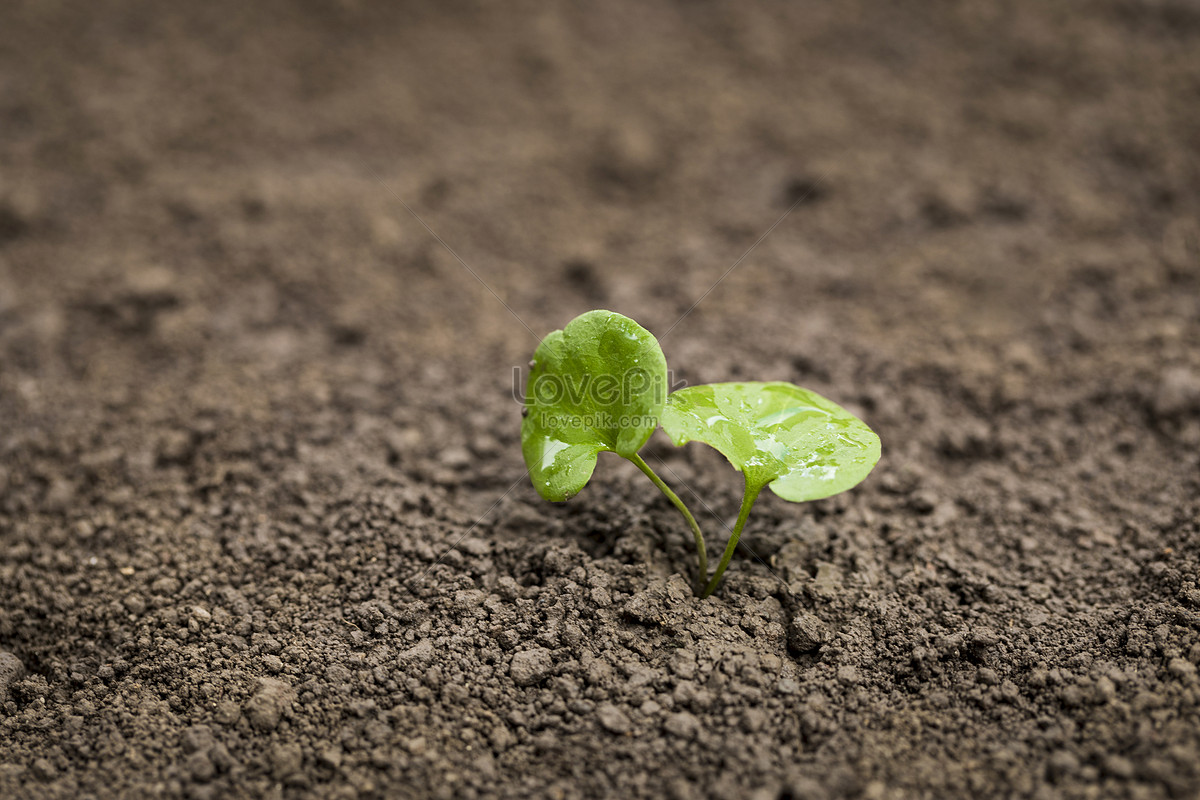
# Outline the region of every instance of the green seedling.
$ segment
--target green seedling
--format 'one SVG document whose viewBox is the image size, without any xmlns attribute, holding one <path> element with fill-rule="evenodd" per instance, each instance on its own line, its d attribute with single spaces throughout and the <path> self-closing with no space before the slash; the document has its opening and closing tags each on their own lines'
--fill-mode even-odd
<svg viewBox="0 0 1200 800">
<path fill-rule="evenodd" d="M 576 318 L 562 330 L 552 332 L 540 344 L 531 363 L 522 428 L 522 451 L 535 488 L 544 499 L 563 502 L 578 493 L 592 477 L 600 451 L 611 451 L 635 464 L 681 513 L 692 531 L 699 559 L 698 595 L 706 598 L 716 589 L 731 559 L 754 503 L 765 486 L 786 500 L 800 502 L 827 497 L 849 489 L 865 478 L 880 457 L 880 440 L 864 423 L 826 398 L 788 383 L 728 383 L 691 387 L 669 394 L 666 360 L 655 337 L 631 319 L 609 311 L 591 311 Z M 745 490 L 738 518 L 716 571 L 709 577 L 705 540 L 693 515 L 674 491 L 650 467 L 638 453 L 660 423 L 677 447 L 694 440 L 714 446 L 743 474 Z"/>
</svg>

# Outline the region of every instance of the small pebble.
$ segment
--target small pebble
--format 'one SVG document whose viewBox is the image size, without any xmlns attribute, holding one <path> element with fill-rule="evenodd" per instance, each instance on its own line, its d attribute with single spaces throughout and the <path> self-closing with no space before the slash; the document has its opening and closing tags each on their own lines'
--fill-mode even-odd
<svg viewBox="0 0 1200 800">
<path fill-rule="evenodd" d="M 203 751 L 191 753 L 186 762 L 187 770 L 195 780 L 202 782 L 206 782 L 210 780 L 215 776 L 216 770 L 214 765 L 207 752 Z"/>
<path fill-rule="evenodd" d="M 226 725 L 230 725 L 236 722 L 241 716 L 241 710 L 236 702 L 229 700 L 223 700 L 218 703 L 216 708 L 214 717 L 219 724 Z"/>
<path fill-rule="evenodd" d="M 489 737 L 490 744 L 494 752 L 498 754 L 503 753 L 511 747 L 516 744 L 516 738 L 506 725 L 497 724 L 493 729 Z"/>
<path fill-rule="evenodd" d="M 141 595 L 134 593 L 125 597 L 122 602 L 125 608 L 132 614 L 136 616 L 142 615 L 145 611 L 147 607 L 146 601 Z"/>
<path fill-rule="evenodd" d="M 1106 758 L 1104 766 L 1107 773 L 1117 778 L 1126 779 L 1133 777 L 1135 770 L 1133 762 L 1125 757 L 1117 755 L 1111 755 Z"/>
<path fill-rule="evenodd" d="M 451 447 L 441 452 L 439 456 L 439 460 L 443 466 L 452 469 L 462 469 L 468 467 L 474 460 L 469 451 L 462 447 Z"/>
<path fill-rule="evenodd" d="M 1174 676 L 1182 680 L 1195 676 L 1197 672 L 1197 667 L 1181 657 L 1175 657 L 1170 660 L 1168 664 L 1168 671 Z"/>
<path fill-rule="evenodd" d="M 1175 367 L 1165 371 L 1161 378 L 1152 401 L 1153 410 L 1158 419 L 1171 419 L 1200 411 L 1200 375 L 1185 367 Z"/>
<path fill-rule="evenodd" d="M 842 584 L 842 573 L 838 565 L 828 562 L 817 562 L 817 574 L 813 582 L 813 591 L 821 597 L 835 597 L 841 592 Z"/>
<path fill-rule="evenodd" d="M 663 725 L 664 729 L 667 733 L 682 739 L 692 739 L 697 735 L 700 729 L 700 722 L 696 716 L 686 711 L 672 714 L 668 716 Z"/>
<path fill-rule="evenodd" d="M 4 697 L 7 693 L 10 685 L 21 678 L 25 673 L 23 662 L 15 655 L 7 651 L 0 651 L 0 698 Z"/>
<path fill-rule="evenodd" d="M 244 710 L 251 724 L 260 731 L 270 731 L 277 727 L 284 709 L 290 706 L 296 695 L 291 686 L 279 680 L 268 678 L 261 678 L 256 685 L 254 694 L 247 702 Z"/>
<path fill-rule="evenodd" d="M 302 751 L 300 745 L 293 743 L 282 743 L 275 745 L 271 752 L 272 773 L 276 780 L 283 780 L 300 771 L 303 759 Z"/>
<path fill-rule="evenodd" d="M 831 633 L 825 623 L 811 613 L 802 611 L 794 616 L 788 625 L 787 636 L 789 648 L 798 653 L 808 653 L 817 650 L 831 640 Z"/>
<path fill-rule="evenodd" d="M 1080 765 L 1077 757 L 1069 751 L 1059 750 L 1051 755 L 1046 766 L 1047 776 L 1052 780 L 1056 781 L 1073 774 L 1078 770 Z"/>
<path fill-rule="evenodd" d="M 544 648 L 535 648 L 514 654 L 508 673 L 517 686 L 530 686 L 539 682 L 547 676 L 552 669 L 553 665 L 550 651 Z"/>
<path fill-rule="evenodd" d="M 343 752 L 341 748 L 335 745 L 331 745 L 322 749 L 317 756 L 318 762 L 326 766 L 337 770 L 341 765 L 343 758 Z"/>
<path fill-rule="evenodd" d="M 51 780 L 57 775 L 57 771 L 50 761 L 44 758 L 37 758 L 31 766 L 33 774 L 39 779 L 45 781 Z"/>
<path fill-rule="evenodd" d="M 599 706 L 596 712 L 599 723 L 605 730 L 615 734 L 625 734 L 631 729 L 631 721 L 621 710 L 611 703 L 604 703 Z"/>
<path fill-rule="evenodd" d="M 181 743 L 185 752 L 192 753 L 200 751 L 206 751 L 216 743 L 211 729 L 206 725 L 195 725 L 187 727 L 181 738 Z"/>
</svg>

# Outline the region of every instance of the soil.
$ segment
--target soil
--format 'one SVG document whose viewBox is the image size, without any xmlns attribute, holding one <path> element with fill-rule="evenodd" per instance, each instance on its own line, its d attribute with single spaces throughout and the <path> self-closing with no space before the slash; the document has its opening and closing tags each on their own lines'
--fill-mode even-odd
<svg viewBox="0 0 1200 800">
<path fill-rule="evenodd" d="M 17 2 L 8 4 L 0 34 L 0 796 L 7 798 L 627 797 L 631 798 L 1198 797 L 1200 780 L 1200 13 L 1191 1 L 665 4 L 274 2 Z M 699 602 L 686 584 L 695 560 L 686 526 L 632 465 L 604 456 L 590 486 L 566 505 L 541 502 L 523 474 L 512 376 L 543 334 L 594 306 L 624 312 L 658 333 L 677 380 L 794 380 L 858 411 L 883 437 L 884 460 L 854 492 L 803 506 L 764 497 L 720 593 Z M 740 482 L 719 456 L 696 445 L 676 450 L 658 433 L 647 457 L 697 510 L 716 550 L 738 506 Z"/>
</svg>

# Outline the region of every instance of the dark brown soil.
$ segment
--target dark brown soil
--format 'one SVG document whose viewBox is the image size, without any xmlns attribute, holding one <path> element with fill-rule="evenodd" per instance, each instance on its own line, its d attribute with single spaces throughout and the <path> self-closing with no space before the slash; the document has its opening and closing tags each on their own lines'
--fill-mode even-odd
<svg viewBox="0 0 1200 800">
<path fill-rule="evenodd" d="M 626 797 L 630 798 L 1197 797 L 1200 781 L 1200 11 L 1192 0 L 1048 2 L 608 3 L 144 2 L 15 0 L 0 21 L 0 798 L 217 797 Z M 685 585 L 695 557 L 677 514 L 629 464 L 604 457 L 591 486 L 564 506 L 540 502 L 523 475 L 511 375 L 543 334 L 593 306 L 625 312 L 656 332 L 679 379 L 792 379 L 859 411 L 883 436 L 885 459 L 855 492 L 802 507 L 764 498 L 720 594 L 701 603 Z M 654 439 L 650 448 L 720 547 L 741 486 L 719 455 Z M 735 270 L 728 269 L 797 200 L 797 206 Z"/>
</svg>

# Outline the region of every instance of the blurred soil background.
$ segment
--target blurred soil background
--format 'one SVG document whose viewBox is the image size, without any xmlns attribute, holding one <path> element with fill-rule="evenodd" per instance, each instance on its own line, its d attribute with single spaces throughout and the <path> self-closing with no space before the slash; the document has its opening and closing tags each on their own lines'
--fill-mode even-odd
<svg viewBox="0 0 1200 800">
<path fill-rule="evenodd" d="M 909 797 L 1192 798 L 1200 787 L 1200 7 L 1190 0 L 748 3 L 209 2 L 10 1 L 0 13 L 0 795 L 7 798 L 438 797 L 905 798 Z M 883 436 L 884 461 L 857 491 L 803 507 L 764 497 L 720 594 L 700 603 L 685 586 L 695 556 L 677 515 L 629 465 L 605 458 L 586 492 L 561 507 L 539 501 L 523 474 L 512 380 L 542 335 L 594 306 L 629 314 L 658 335 L 678 379 L 796 381 L 856 410 Z M 699 445 L 676 451 L 659 434 L 649 448 L 719 546 L 738 504 L 739 479 Z"/>
</svg>

